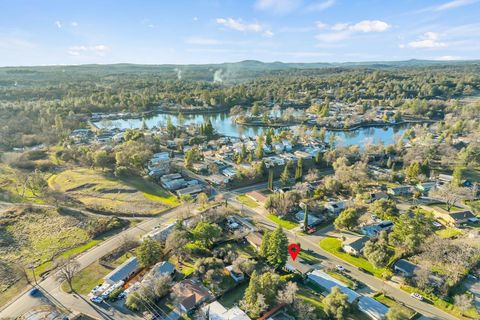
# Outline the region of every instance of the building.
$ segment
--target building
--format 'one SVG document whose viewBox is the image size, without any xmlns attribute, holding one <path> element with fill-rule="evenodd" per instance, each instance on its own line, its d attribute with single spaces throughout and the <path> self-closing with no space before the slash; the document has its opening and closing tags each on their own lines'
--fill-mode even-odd
<svg viewBox="0 0 480 320">
<path fill-rule="evenodd" d="M 149 238 L 158 241 L 164 242 L 168 236 L 173 230 L 175 226 L 174 222 L 162 228 L 156 228 L 143 236 L 142 239 L 143 240 L 147 238 Z"/>
<path fill-rule="evenodd" d="M 323 222 L 325 220 L 309 213 L 307 218 L 308 220 L 308 226 L 315 226 Z M 296 220 L 302 223 L 302 227 L 303 225 L 305 214 L 303 210 L 299 211 L 295 214 L 295 216 Z"/>
<path fill-rule="evenodd" d="M 357 293 L 349 288 L 342 282 L 336 279 L 324 272 L 319 270 L 316 270 L 308 274 L 308 279 L 314 282 L 325 289 L 330 293 L 334 287 L 338 287 L 343 293 L 347 295 L 348 301 L 350 303 L 352 303 L 358 299 L 361 295 Z"/>
<path fill-rule="evenodd" d="M 221 304 L 217 301 L 215 301 L 203 307 L 202 310 L 203 314 L 207 317 L 208 320 L 251 320 L 251 318 L 243 311 L 237 306 L 227 309 Z"/>
<path fill-rule="evenodd" d="M 108 284 L 112 285 L 121 281 L 125 281 L 129 279 L 134 275 L 135 275 L 140 268 L 136 257 L 131 257 L 118 267 L 112 271 L 102 279 Z"/>
<path fill-rule="evenodd" d="M 416 265 L 404 259 L 399 259 L 394 265 L 394 272 L 401 274 L 404 277 L 409 278 L 414 276 L 415 272 L 419 267 Z"/>
<path fill-rule="evenodd" d="M 210 292 L 200 281 L 191 279 L 187 279 L 182 281 L 175 284 L 172 288 L 173 294 L 175 295 L 178 306 L 180 310 L 187 313 L 191 311 L 198 306 L 203 303 L 213 298 Z"/>
<path fill-rule="evenodd" d="M 402 185 L 404 186 L 398 186 L 389 188 L 387 192 L 387 193 L 395 196 L 399 196 L 408 195 L 412 194 L 412 187 L 407 185 Z"/>
<path fill-rule="evenodd" d="M 348 201 L 342 200 L 344 201 L 330 202 L 326 203 L 324 206 L 324 207 L 328 212 L 332 214 L 337 215 L 347 207 Z"/>
<path fill-rule="evenodd" d="M 262 235 L 258 232 L 250 232 L 246 237 L 247 242 L 251 245 L 256 249 L 258 250 L 260 248 L 262 241 Z"/>
<path fill-rule="evenodd" d="M 438 207 L 434 207 L 434 210 L 432 210 L 434 217 L 443 221 L 447 224 L 451 226 L 458 227 L 465 223 L 472 222 L 476 220 L 476 218 L 471 211 L 466 210 L 460 211 L 448 212 L 448 211 Z"/>
<path fill-rule="evenodd" d="M 369 241 L 369 238 L 365 236 L 361 237 L 353 237 L 349 238 L 343 242 L 342 247 L 343 250 L 351 255 L 358 256 L 362 255 L 364 246 L 367 241 Z"/>
<path fill-rule="evenodd" d="M 150 271 L 150 274 L 156 277 L 162 277 L 160 276 L 170 275 L 170 276 L 174 274 L 176 270 L 174 265 L 171 263 L 167 261 L 163 261 L 154 265 Z"/>
<path fill-rule="evenodd" d="M 363 234 L 371 238 L 374 238 L 378 236 L 382 231 L 386 231 L 387 232 L 391 230 L 393 226 L 393 222 L 386 220 L 388 221 L 383 221 L 379 223 L 364 226 L 364 227 L 361 228 L 362 235 Z"/>
<path fill-rule="evenodd" d="M 238 283 L 239 282 L 241 282 L 245 280 L 245 277 L 243 273 L 242 272 L 238 272 L 234 271 L 233 266 L 234 265 L 230 265 L 226 267 L 226 268 L 233 280 Z"/>
<path fill-rule="evenodd" d="M 203 190 L 204 189 L 200 186 L 198 185 L 194 185 L 182 189 L 176 190 L 178 197 L 180 197 L 184 195 L 190 195 L 193 197 L 202 192 Z"/>
<path fill-rule="evenodd" d="M 388 312 L 389 308 L 384 305 L 378 301 L 370 297 L 364 296 L 363 296 L 359 298 L 358 303 L 358 309 L 370 317 L 371 319 L 376 320 L 381 320 L 386 319 L 386 316 Z"/>
</svg>

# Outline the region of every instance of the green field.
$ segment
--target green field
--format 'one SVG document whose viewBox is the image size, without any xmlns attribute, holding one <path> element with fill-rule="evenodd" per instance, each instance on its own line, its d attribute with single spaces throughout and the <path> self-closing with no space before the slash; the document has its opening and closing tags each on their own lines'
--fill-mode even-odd
<svg viewBox="0 0 480 320">
<path fill-rule="evenodd" d="M 290 230 L 298 226 L 298 223 L 288 220 L 283 219 L 273 214 L 269 214 L 267 215 L 268 219 L 269 219 L 279 225 L 288 230 Z"/>
<path fill-rule="evenodd" d="M 97 262 L 95 262 L 88 266 L 76 274 L 73 279 L 72 285 L 75 292 L 79 294 L 86 295 L 97 285 L 103 283 L 103 277 L 107 275 L 111 270 L 101 265 Z M 68 284 L 65 282 L 60 286 L 65 292 L 69 292 Z"/>
<path fill-rule="evenodd" d="M 255 201 L 249 197 L 243 194 L 244 195 L 238 195 L 235 199 L 239 202 L 251 208 L 255 208 L 259 207 L 259 204 Z"/>
<path fill-rule="evenodd" d="M 48 180 L 49 186 L 52 190 L 63 192 L 82 203 L 88 208 L 95 210 L 104 211 L 114 214 L 125 215 L 153 215 L 158 214 L 171 207 L 177 206 L 179 203 L 176 197 L 166 191 L 158 185 L 152 182 L 139 177 L 132 177 L 120 179 L 111 174 L 96 170 L 80 168 L 79 169 L 67 170 L 53 176 Z"/>
<path fill-rule="evenodd" d="M 436 231 L 435 234 L 440 237 L 443 238 L 452 238 L 462 234 L 462 231 L 458 230 L 459 229 L 453 228 L 447 227 L 447 228 L 439 230 Z"/>
<path fill-rule="evenodd" d="M 325 250 L 329 252 L 351 264 L 357 267 L 362 268 L 376 276 L 379 277 L 387 270 L 383 268 L 376 268 L 370 263 L 365 259 L 361 257 L 356 257 L 352 256 L 347 253 L 343 252 L 341 248 L 341 240 L 334 238 L 326 238 L 320 241 L 320 247 Z"/>
</svg>

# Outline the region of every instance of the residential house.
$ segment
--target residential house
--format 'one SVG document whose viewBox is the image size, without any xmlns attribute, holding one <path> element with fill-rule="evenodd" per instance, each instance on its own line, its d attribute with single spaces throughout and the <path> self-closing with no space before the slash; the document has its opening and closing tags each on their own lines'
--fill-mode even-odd
<svg viewBox="0 0 480 320">
<path fill-rule="evenodd" d="M 367 296 L 363 296 L 359 298 L 358 303 L 358 309 L 370 317 L 371 319 L 376 320 L 381 320 L 386 319 L 386 316 L 389 310 L 389 308 L 383 304 L 373 298 Z"/>
<path fill-rule="evenodd" d="M 341 201 L 329 202 L 324 205 L 324 208 L 330 213 L 334 215 L 338 215 L 341 212 L 346 208 L 349 201 L 345 200 L 343 200 Z"/>
<path fill-rule="evenodd" d="M 382 191 L 377 191 L 369 193 L 369 202 L 373 202 L 382 199 L 388 199 L 388 194 Z"/>
<path fill-rule="evenodd" d="M 208 320 L 252 320 L 246 313 L 237 306 L 227 309 L 218 301 L 215 301 L 207 305 L 202 308 L 202 311 Z"/>
<path fill-rule="evenodd" d="M 256 249 L 258 250 L 260 248 L 262 241 L 262 235 L 258 232 L 250 232 L 246 237 L 247 242 L 251 245 Z"/>
<path fill-rule="evenodd" d="M 347 285 L 324 272 L 320 270 L 315 270 L 308 274 L 308 279 L 314 282 L 325 289 L 330 293 L 334 287 L 338 287 L 343 293 L 347 295 L 348 302 L 351 303 L 358 300 L 361 295 L 350 289 Z"/>
<path fill-rule="evenodd" d="M 412 187 L 407 185 L 401 185 L 403 186 L 398 186 L 389 188 L 387 192 L 389 194 L 396 196 L 403 196 L 412 194 Z"/>
<path fill-rule="evenodd" d="M 163 261 L 154 265 L 150 271 L 150 274 L 156 277 L 160 277 L 165 275 L 169 275 L 171 276 L 175 273 L 176 269 L 175 270 L 175 265 L 167 261 Z"/>
<path fill-rule="evenodd" d="M 186 279 L 175 284 L 172 288 L 173 293 L 176 298 L 177 303 L 180 310 L 187 313 L 191 311 L 203 303 L 213 298 L 210 292 L 200 281 L 192 279 Z"/>
<path fill-rule="evenodd" d="M 369 239 L 368 237 L 364 236 L 360 237 L 352 237 L 347 239 L 343 242 L 342 247 L 343 250 L 351 255 L 358 256 L 362 255 L 363 249 L 365 244 Z"/>
<path fill-rule="evenodd" d="M 202 192 L 203 190 L 203 188 L 199 185 L 194 185 L 182 189 L 176 190 L 178 197 L 180 197 L 184 195 L 190 195 L 194 198 L 197 194 Z"/>
<path fill-rule="evenodd" d="M 410 278 L 414 276 L 415 275 L 415 271 L 420 267 L 404 259 L 399 259 L 394 265 L 394 272 L 401 274 L 403 277 Z"/>
<path fill-rule="evenodd" d="M 465 223 L 471 222 L 475 222 L 478 218 L 470 211 L 466 210 L 450 212 L 446 211 L 441 208 L 435 207 L 433 213 L 435 218 L 440 219 L 444 221 L 451 226 L 458 227 Z"/>
<path fill-rule="evenodd" d="M 108 284 L 112 285 L 121 281 L 125 281 L 129 279 L 134 275 L 135 275 L 140 268 L 136 257 L 131 257 L 122 264 L 113 270 L 107 275 L 102 279 Z"/>
<path fill-rule="evenodd" d="M 243 273 L 241 272 L 236 272 L 233 267 L 233 265 L 230 265 L 226 267 L 226 268 L 233 280 L 238 283 L 239 282 L 241 282 L 245 280 L 245 277 Z"/>
<path fill-rule="evenodd" d="M 143 236 L 142 238 L 143 240 L 147 238 L 149 238 L 157 241 L 164 242 L 168 236 L 173 230 L 175 226 L 175 224 L 173 223 L 161 228 L 156 228 L 151 231 Z"/>
<path fill-rule="evenodd" d="M 308 220 L 308 226 L 315 226 L 323 222 L 325 220 L 310 213 L 307 218 Z M 303 226 L 303 222 L 304 220 L 305 214 L 303 210 L 299 211 L 295 214 L 295 216 L 296 220 L 302 223 L 302 227 Z"/>
<path fill-rule="evenodd" d="M 393 222 L 387 220 L 379 223 L 378 223 L 367 225 L 361 228 L 361 233 L 371 238 L 374 238 L 378 236 L 382 231 L 386 231 L 386 232 L 390 231 L 393 227 Z"/>
</svg>

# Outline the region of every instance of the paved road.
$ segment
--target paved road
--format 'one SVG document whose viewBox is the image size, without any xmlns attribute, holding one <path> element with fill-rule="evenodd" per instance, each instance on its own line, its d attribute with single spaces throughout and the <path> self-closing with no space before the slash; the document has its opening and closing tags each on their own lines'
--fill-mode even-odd
<svg viewBox="0 0 480 320">
<path fill-rule="evenodd" d="M 331 228 L 325 228 L 313 235 L 304 235 L 293 230 L 285 230 L 290 240 L 301 244 L 302 249 L 309 249 L 320 255 L 321 260 L 332 266 L 339 265 L 344 266 L 347 272 L 355 279 L 365 284 L 369 287 L 376 291 L 382 291 L 393 297 L 398 301 L 415 310 L 425 316 L 432 319 L 453 320 L 457 318 L 431 305 L 412 298 L 409 294 L 394 285 L 394 283 L 385 281 L 360 271 L 356 267 L 328 252 L 320 248 L 319 244 L 320 240 L 324 238 L 325 233 L 331 232 Z M 228 202 L 238 208 L 243 208 L 243 212 L 253 216 L 257 223 L 268 228 L 275 228 L 276 224 L 264 216 L 264 208 L 251 209 L 232 199 Z"/>
<path fill-rule="evenodd" d="M 127 315 L 123 314 L 119 316 L 114 309 L 104 305 L 107 308 L 103 308 L 88 301 L 77 295 L 66 294 L 60 288 L 60 283 L 55 280 L 55 274 L 51 274 L 38 283 L 42 293 L 41 297 L 32 297 L 26 292 L 20 296 L 12 303 L 0 312 L 0 319 L 9 319 L 18 317 L 37 305 L 43 304 L 48 301 L 62 308 L 72 311 L 82 312 L 93 317 L 100 319 L 139 319 L 139 317 L 134 315 Z M 81 269 L 86 267 L 122 244 L 124 237 L 128 237 L 137 238 L 150 231 L 159 224 L 165 224 L 176 218 L 177 212 L 182 208 L 176 208 L 162 214 L 160 217 L 146 220 L 133 227 L 118 234 L 76 257 Z"/>
</svg>

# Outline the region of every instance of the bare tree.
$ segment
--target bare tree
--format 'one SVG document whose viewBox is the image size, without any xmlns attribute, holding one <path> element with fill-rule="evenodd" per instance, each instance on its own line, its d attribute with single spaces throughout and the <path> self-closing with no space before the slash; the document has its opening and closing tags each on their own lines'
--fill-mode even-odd
<svg viewBox="0 0 480 320">
<path fill-rule="evenodd" d="M 70 291 L 73 292 L 73 288 L 72 284 L 74 275 L 79 271 L 80 265 L 78 261 L 73 259 L 67 259 L 69 260 L 61 259 L 56 263 L 59 270 L 56 277 L 57 281 L 62 282 L 66 281 L 69 286 Z"/>
<path fill-rule="evenodd" d="M 455 186 L 452 182 L 439 188 L 434 188 L 428 193 L 432 197 L 438 198 L 446 203 L 447 210 L 449 213 L 451 209 L 460 199 L 469 197 L 471 193 L 468 188 Z"/>
<path fill-rule="evenodd" d="M 279 303 L 284 303 L 290 305 L 291 305 L 295 302 L 296 298 L 296 294 L 298 290 L 298 287 L 296 283 L 290 281 L 286 284 L 285 288 L 278 293 L 277 299 Z"/>
<path fill-rule="evenodd" d="M 454 296 L 454 304 L 464 313 L 469 309 L 472 307 L 473 299 L 472 295 L 465 293 L 466 294 L 458 295 Z"/>
</svg>

